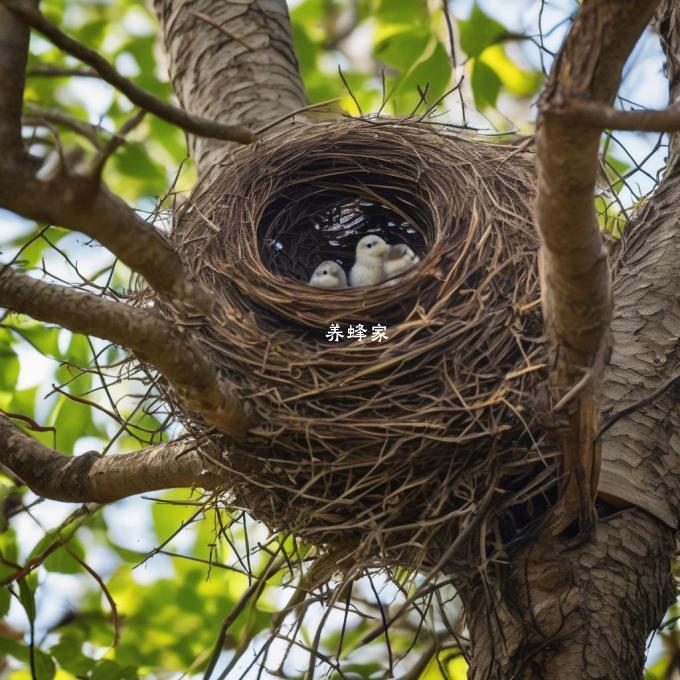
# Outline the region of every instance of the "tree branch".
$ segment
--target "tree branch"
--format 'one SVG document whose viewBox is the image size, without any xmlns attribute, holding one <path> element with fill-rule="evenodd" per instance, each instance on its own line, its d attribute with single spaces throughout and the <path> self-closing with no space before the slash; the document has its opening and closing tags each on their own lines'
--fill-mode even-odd
<svg viewBox="0 0 680 680">
<path fill-rule="evenodd" d="M 33 125 L 41 125 L 41 123 L 48 123 L 62 126 L 76 133 L 91 143 L 97 149 L 101 149 L 102 143 L 99 138 L 99 134 L 105 134 L 112 137 L 112 133 L 99 126 L 71 116 L 67 113 L 57 108 L 49 108 L 30 103 L 26 105 L 26 111 L 23 117 L 23 123 Z"/>
<path fill-rule="evenodd" d="M 8 468 L 36 495 L 57 501 L 106 503 L 144 492 L 173 488 L 200 486 L 205 489 L 212 489 L 219 485 L 218 469 L 197 451 L 196 444 L 189 442 L 173 442 L 152 447 L 132 453 L 103 456 L 93 451 L 77 456 L 66 456 L 44 445 L 26 434 L 0 412 L 0 463 Z"/>
<path fill-rule="evenodd" d="M 549 111 L 550 115 L 558 115 L 572 123 L 590 126 L 599 130 L 612 130 L 662 132 L 675 132 L 680 131 L 680 107 L 673 107 L 663 110 L 617 110 L 599 103 L 586 101 L 571 101 L 563 105 L 551 107 Z"/>
<path fill-rule="evenodd" d="M 133 270 L 143 275 L 153 288 L 172 297 L 193 304 L 202 311 L 208 311 L 212 302 L 201 286 L 186 279 L 183 265 L 177 254 L 162 234 L 154 227 L 142 219 L 130 206 L 99 183 L 98 178 L 73 174 L 61 165 L 52 176 L 38 178 L 28 163 L 11 163 L 5 158 L 0 160 L 0 206 L 27 218 L 80 231 L 97 240 Z"/>
<path fill-rule="evenodd" d="M 22 153 L 21 125 L 21 117 L 24 83 L 24 76 L 28 50 L 29 38 L 29 30 L 23 21 L 4 7 L 0 5 L 0 69 L 0 145 L 3 155 L 8 154 L 17 158 Z"/>
<path fill-rule="evenodd" d="M 0 1 L 0 45 L 2 49 L 0 63 L 0 147 L 4 151 L 0 156 L 0 206 L 27 218 L 79 230 L 97 240 L 135 271 L 143 275 L 153 288 L 170 296 L 193 304 L 202 311 L 210 308 L 211 300 L 201 287 L 185 279 L 184 268 L 179 258 L 160 232 L 142 219 L 125 203 L 102 186 L 98 176 L 76 176 L 60 165 L 52 176 L 39 178 L 36 174 L 35 163 L 24 154 L 21 137 L 21 114 L 28 43 L 28 28 L 19 16 L 10 11 Z"/>
<path fill-rule="evenodd" d="M 97 52 L 74 40 L 46 19 L 32 3 L 21 0 L 3 0 L 6 6 L 63 51 L 75 57 L 92 68 L 107 82 L 124 94 L 130 101 L 153 114 L 195 135 L 247 144 L 254 142 L 258 138 L 249 130 L 241 126 L 222 124 L 212 120 L 193 115 L 175 106 L 162 102 L 123 76 Z"/>
<path fill-rule="evenodd" d="M 44 65 L 38 65 L 26 68 L 26 77 L 71 77 L 94 78 L 99 79 L 102 77 L 93 69 L 88 69 L 68 67 L 60 67 Z"/>
<path fill-rule="evenodd" d="M 671 108 L 680 105 L 680 54 L 678 50 L 680 46 L 680 6 L 673 0 L 662 0 L 655 18 L 655 25 L 666 59 L 666 74 L 668 79 Z M 680 135 L 674 130 L 669 136 L 669 160 L 667 166 L 667 173 L 676 171 L 678 162 L 680 158 Z"/>
<path fill-rule="evenodd" d="M 566 423 L 558 426 L 557 436 L 564 454 L 568 483 L 563 496 L 557 528 L 562 529 L 580 514 L 581 528 L 587 530 L 593 521 L 591 501 L 596 489 L 599 466 L 599 444 L 593 444 L 598 430 L 599 391 L 609 337 L 611 301 L 607 255 L 600 236 L 594 205 L 594 194 L 598 163 L 600 129 L 566 120 L 557 112 L 577 101 L 610 104 L 619 85 L 623 65 L 653 13 L 656 2 L 651 0 L 621 0 L 613 1 L 585 0 L 563 45 L 541 99 L 537 131 L 537 147 L 539 170 L 536 221 L 541 236 L 542 288 L 545 324 L 551 343 L 553 362 L 549 382 L 555 404 L 581 380 L 582 388 L 570 405 Z"/>
<path fill-rule="evenodd" d="M 680 524 L 680 438 L 674 424 L 680 421 L 680 402 L 674 385 L 680 363 L 680 268 L 680 240 L 678 236 L 678 206 L 680 202 L 680 134 L 671 132 L 667 166 L 662 180 L 652 196 L 645 202 L 625 230 L 614 283 L 615 310 L 612 325 L 614 343 L 604 382 L 602 407 L 605 423 L 613 423 L 603 437 L 603 460 L 600 494 L 619 505 L 628 503 L 643 509 L 676 531 Z M 656 20 L 656 28 L 668 60 L 667 69 L 671 105 L 676 107 L 680 94 L 680 4 L 675 0 L 667 0 L 661 4 Z"/>
<path fill-rule="evenodd" d="M 132 350 L 138 358 L 156 368 L 171 384 L 176 393 L 189 409 L 198 413 L 209 423 L 234 438 L 243 438 L 249 426 L 240 403 L 229 386 L 220 377 L 203 349 L 190 337 L 167 321 L 148 310 L 109 301 L 88 293 L 43 282 L 28 276 L 17 273 L 7 266 L 0 270 L 0 305 L 12 311 L 26 314 L 38 320 L 57 324 L 71 331 L 103 338 Z"/>
</svg>

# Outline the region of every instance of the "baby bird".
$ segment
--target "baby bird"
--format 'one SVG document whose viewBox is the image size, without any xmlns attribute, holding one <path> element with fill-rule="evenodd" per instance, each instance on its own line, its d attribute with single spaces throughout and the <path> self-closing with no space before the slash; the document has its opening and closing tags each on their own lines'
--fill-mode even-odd
<svg viewBox="0 0 680 680">
<path fill-rule="evenodd" d="M 356 260 L 350 272 L 350 283 L 352 287 L 358 287 L 374 285 L 381 283 L 384 279 L 383 257 L 388 250 L 389 246 L 382 238 L 376 235 L 370 234 L 361 238 L 358 242 L 356 248 Z"/>
<path fill-rule="evenodd" d="M 398 244 L 390 247 L 384 259 L 384 274 L 386 279 L 388 279 L 402 275 L 417 265 L 420 259 L 407 244 Z"/>
<path fill-rule="evenodd" d="M 313 287 L 328 289 L 340 289 L 348 287 L 347 278 L 345 272 L 339 264 L 334 261 L 328 260 L 318 265 L 310 278 L 309 285 Z"/>
</svg>

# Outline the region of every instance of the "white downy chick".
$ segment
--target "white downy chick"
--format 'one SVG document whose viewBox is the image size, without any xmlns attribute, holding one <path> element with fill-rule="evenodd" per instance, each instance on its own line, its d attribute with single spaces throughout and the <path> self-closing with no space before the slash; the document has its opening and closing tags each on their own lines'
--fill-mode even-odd
<svg viewBox="0 0 680 680">
<path fill-rule="evenodd" d="M 358 242 L 356 248 L 356 260 L 350 272 L 350 283 L 352 287 L 358 287 L 374 285 L 381 283 L 384 279 L 384 256 L 390 247 L 380 236 L 370 234 L 361 238 Z"/>
<path fill-rule="evenodd" d="M 339 289 L 348 288 L 347 277 L 342 267 L 334 261 L 329 260 L 323 262 L 315 268 L 308 284 L 313 287 L 328 289 Z"/>
<path fill-rule="evenodd" d="M 390 279 L 401 275 L 407 272 L 417 265 L 420 259 L 407 244 L 398 244 L 390 247 L 384 259 L 384 274 L 386 279 Z"/>
</svg>

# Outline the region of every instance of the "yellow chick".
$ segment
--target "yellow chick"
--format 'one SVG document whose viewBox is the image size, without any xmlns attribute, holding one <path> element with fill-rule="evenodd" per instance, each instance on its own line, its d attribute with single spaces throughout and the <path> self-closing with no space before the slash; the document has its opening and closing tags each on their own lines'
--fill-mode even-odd
<svg viewBox="0 0 680 680">
<path fill-rule="evenodd" d="M 385 253 L 389 250 L 389 246 L 380 236 L 370 234 L 363 237 L 358 241 L 356 249 L 356 260 L 350 272 L 350 286 L 357 287 L 375 285 L 381 283 L 384 279 L 384 265 L 383 261 Z"/>
<path fill-rule="evenodd" d="M 384 275 L 386 279 L 390 279 L 402 275 L 417 265 L 420 259 L 412 250 L 410 247 L 404 244 L 398 244 L 390 247 L 384 259 Z"/>
<path fill-rule="evenodd" d="M 339 289 L 348 288 L 347 277 L 342 267 L 334 261 L 329 260 L 321 263 L 314 271 L 308 284 L 313 287 L 328 289 Z"/>
</svg>

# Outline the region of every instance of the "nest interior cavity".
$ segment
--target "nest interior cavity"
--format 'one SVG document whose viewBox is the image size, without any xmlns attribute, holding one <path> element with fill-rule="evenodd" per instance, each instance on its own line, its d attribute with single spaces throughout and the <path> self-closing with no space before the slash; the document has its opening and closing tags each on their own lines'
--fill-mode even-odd
<svg viewBox="0 0 680 680">
<path fill-rule="evenodd" d="M 534 180 L 533 160 L 512 147 L 456 137 L 429 123 L 377 119 L 349 120 L 298 127 L 238 152 L 222 176 L 183 205 L 172 236 L 191 275 L 213 293 L 217 306 L 211 319 L 191 325 L 220 370 L 254 412 L 257 423 L 245 445 L 225 441 L 222 456 L 236 500 L 272 528 L 288 530 L 314 544 L 349 555 L 353 564 L 393 564 L 419 569 L 445 558 L 452 570 L 478 566 L 498 553 L 544 510 L 546 492 L 555 482 L 556 464 L 543 456 L 534 393 L 545 376 L 546 349 L 542 331 L 537 264 L 537 240 L 530 215 Z M 312 270 L 324 259 L 336 260 L 349 272 L 358 238 L 377 232 L 389 243 L 406 243 L 422 258 L 418 266 L 398 280 L 373 287 L 330 291 L 306 285 Z M 385 326 L 386 341 L 371 341 L 373 326 Z M 347 337 L 350 326 L 367 328 L 365 338 Z M 346 337 L 332 342 L 327 336 L 333 323 Z M 208 430 L 198 418 L 190 427 Z"/>
</svg>

